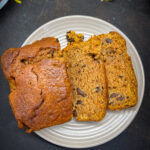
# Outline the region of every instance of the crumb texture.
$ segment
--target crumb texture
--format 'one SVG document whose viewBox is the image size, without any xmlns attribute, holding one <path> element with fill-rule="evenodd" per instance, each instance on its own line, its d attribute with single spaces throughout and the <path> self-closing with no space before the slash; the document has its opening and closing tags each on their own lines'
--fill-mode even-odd
<svg viewBox="0 0 150 150">
<path fill-rule="evenodd" d="M 90 51 L 91 47 L 91 43 L 89 42 L 75 42 L 73 43 L 68 45 L 63 51 L 63 55 L 66 61 L 67 65 L 67 69 L 71 86 L 71 89 L 73 97 L 73 114 L 76 119 L 80 121 L 97 121 L 102 120 L 105 115 L 106 111 L 107 103 L 107 97 L 106 80 L 106 76 L 105 72 L 104 63 L 99 59 L 97 59 L 95 54 L 94 54 Z"/>
</svg>

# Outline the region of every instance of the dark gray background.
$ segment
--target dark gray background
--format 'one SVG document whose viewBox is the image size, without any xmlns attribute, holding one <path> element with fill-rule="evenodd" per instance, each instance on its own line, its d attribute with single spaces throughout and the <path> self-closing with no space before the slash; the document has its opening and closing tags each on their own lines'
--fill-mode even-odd
<svg viewBox="0 0 150 150">
<path fill-rule="evenodd" d="M 146 83 L 145 93 L 143 102 L 139 112 L 134 120 L 130 126 L 120 135 L 116 138 L 109 142 L 100 146 L 92 148 L 94 150 L 150 150 L 150 70 L 150 10 L 150 0 L 113 0 L 113 2 L 102 2 L 99 0 L 23 0 L 23 3 L 20 5 L 16 3 L 12 0 L 10 0 L 4 8 L 0 12 L 0 56 L 7 49 L 11 47 L 20 47 L 27 37 L 37 28 L 47 22 L 56 18 L 68 15 L 87 15 L 97 17 L 105 20 L 113 24 L 123 31 L 131 40 L 137 49 L 141 57 L 144 67 L 145 71 Z M 47 142 L 33 133 L 31 134 L 27 134 L 22 130 L 18 129 L 16 120 L 15 119 L 10 108 L 8 98 L 9 91 L 9 87 L 7 82 L 1 70 L 0 71 L 0 150 L 49 150 L 55 149 L 61 150 L 66 148 L 57 146 Z"/>
</svg>

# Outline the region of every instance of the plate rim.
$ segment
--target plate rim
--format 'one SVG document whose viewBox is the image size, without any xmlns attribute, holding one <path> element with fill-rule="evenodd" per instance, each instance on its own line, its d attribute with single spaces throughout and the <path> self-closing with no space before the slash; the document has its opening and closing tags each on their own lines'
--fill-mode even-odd
<svg viewBox="0 0 150 150">
<path fill-rule="evenodd" d="M 95 17 L 84 15 L 67 15 L 69 16 L 59 17 L 57 18 L 49 21 L 45 23 L 32 32 L 23 43 L 22 46 L 26 45 L 30 38 L 40 30 L 49 24 L 52 23 L 66 19 L 75 18 L 84 18 L 89 19 L 95 21 L 100 21 L 105 24 L 112 27 L 118 32 L 126 39 L 127 39 L 129 44 L 133 47 L 134 51 L 136 54 L 141 69 L 141 73 L 143 77 L 141 80 L 143 81 L 143 87 L 141 93 L 141 101 L 137 103 L 139 103 L 139 105 L 135 111 L 135 113 L 127 124 L 122 128 L 121 128 L 119 132 L 109 138 L 108 138 L 101 143 L 95 144 L 90 144 L 90 146 L 72 146 L 72 147 L 68 145 L 63 144 L 56 141 L 50 140 L 43 135 L 42 135 L 37 131 L 35 131 L 36 134 L 45 140 L 56 145 L 69 148 L 78 148 L 76 149 L 83 148 L 89 148 L 104 144 L 105 143 L 110 141 L 118 136 L 129 127 L 129 126 L 135 118 L 137 114 L 138 113 L 140 108 L 143 101 L 144 94 L 145 88 L 145 76 L 143 64 L 139 54 L 136 48 L 131 41 L 129 37 L 128 37 L 118 28 L 114 25 L 102 19 Z"/>
</svg>

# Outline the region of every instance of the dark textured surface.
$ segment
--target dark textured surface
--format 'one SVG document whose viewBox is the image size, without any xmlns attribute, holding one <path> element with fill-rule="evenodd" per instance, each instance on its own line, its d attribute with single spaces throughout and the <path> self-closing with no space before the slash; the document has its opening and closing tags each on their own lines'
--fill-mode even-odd
<svg viewBox="0 0 150 150">
<path fill-rule="evenodd" d="M 90 149 L 95 150 L 140 150 L 149 150 L 150 148 L 150 80 L 150 73 L 149 69 L 150 63 L 150 49 L 149 45 L 150 39 L 150 0 L 115 0 L 112 2 L 102 2 L 99 0 L 23 0 L 23 3 L 21 5 L 17 4 L 12 0 L 10 0 L 6 6 L 0 11 L 0 55 L 7 49 L 11 47 L 20 47 L 27 37 L 37 28 L 43 24 L 51 20 L 62 16 L 69 15 L 87 15 L 97 17 L 105 20 L 113 24 L 122 30 L 131 40 L 136 47 L 142 59 L 145 71 L 146 83 L 144 99 L 141 107 L 139 112 L 136 117 L 132 123 L 123 133 L 113 140 L 107 143 Z M 9 87 L 7 82 L 4 77 L 2 71 L 0 69 L 0 136 L 0 150 L 8 150 L 12 149 L 19 150 L 50 150 L 55 149 L 61 150 L 66 148 L 60 147 L 47 142 L 33 133 L 31 134 L 27 134 L 23 131 L 17 128 L 17 124 L 14 118 L 8 102 Z"/>
</svg>

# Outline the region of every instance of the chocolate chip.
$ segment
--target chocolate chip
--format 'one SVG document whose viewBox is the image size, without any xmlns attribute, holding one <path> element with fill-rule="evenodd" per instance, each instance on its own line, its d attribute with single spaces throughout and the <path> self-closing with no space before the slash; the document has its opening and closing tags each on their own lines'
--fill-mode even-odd
<svg viewBox="0 0 150 150">
<path fill-rule="evenodd" d="M 73 42 L 76 41 L 72 38 L 69 38 L 68 34 L 72 32 L 70 31 L 68 31 L 66 37 L 67 41 L 69 42 Z"/>
<path fill-rule="evenodd" d="M 96 87 L 96 92 L 98 93 L 100 91 L 100 87 L 98 87 L 100 86 Z"/>
<path fill-rule="evenodd" d="M 67 34 L 72 32 L 70 31 L 68 31 Z"/>
<path fill-rule="evenodd" d="M 66 37 L 67 41 L 69 38 L 69 36 L 67 34 Z"/>
<path fill-rule="evenodd" d="M 81 100 L 77 100 L 76 104 L 82 104 L 82 101 Z"/>
<path fill-rule="evenodd" d="M 80 71 L 79 69 L 78 73 L 82 72 Z"/>
<path fill-rule="evenodd" d="M 130 96 L 127 96 L 127 100 L 129 97 Z"/>
<path fill-rule="evenodd" d="M 76 117 L 77 117 L 77 111 L 75 110 L 73 110 L 73 116 Z"/>
<path fill-rule="evenodd" d="M 21 60 L 20 61 L 20 62 L 25 64 L 25 60 L 23 59 Z"/>
<path fill-rule="evenodd" d="M 118 97 L 115 99 L 121 101 L 125 99 L 123 96 L 119 96 L 121 97 Z"/>
<path fill-rule="evenodd" d="M 51 54 L 52 59 L 54 56 L 54 50 L 53 50 L 50 52 Z"/>
<path fill-rule="evenodd" d="M 122 79 L 124 77 L 120 75 L 119 77 Z"/>
<path fill-rule="evenodd" d="M 105 39 L 106 43 L 110 44 L 111 42 L 112 44 L 112 40 L 108 38 Z"/>
<path fill-rule="evenodd" d="M 80 88 L 77 88 L 77 94 L 83 96 L 81 97 L 86 97 L 87 95 L 87 94 L 83 92 Z"/>
<path fill-rule="evenodd" d="M 68 34 L 66 37 L 68 42 L 73 42 L 76 41 L 72 38 L 69 38 Z"/>
<path fill-rule="evenodd" d="M 96 55 L 92 53 L 89 53 L 89 57 L 90 56 L 93 58 L 95 58 Z"/>
<path fill-rule="evenodd" d="M 84 65 L 83 63 L 82 68 L 86 67 L 85 63 Z"/>
<path fill-rule="evenodd" d="M 118 96 L 120 94 L 115 93 L 111 93 L 113 94 L 110 94 L 109 98 L 113 98 Z"/>
<path fill-rule="evenodd" d="M 58 38 L 56 38 L 56 41 L 59 42 Z"/>
</svg>

